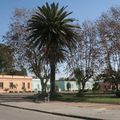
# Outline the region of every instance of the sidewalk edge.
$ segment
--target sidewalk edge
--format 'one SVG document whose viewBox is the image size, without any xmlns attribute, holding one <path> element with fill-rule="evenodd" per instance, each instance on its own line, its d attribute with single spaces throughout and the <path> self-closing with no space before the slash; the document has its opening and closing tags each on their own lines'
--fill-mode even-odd
<svg viewBox="0 0 120 120">
<path fill-rule="evenodd" d="M 10 105 L 2 103 L 0 103 L 1 106 L 11 107 L 20 109 L 32 111 L 44 113 L 55 115 L 68 117 L 75 118 L 83 119 L 88 120 L 103 120 L 105 119 L 98 118 L 88 117 L 75 115 L 67 114 L 59 113 L 46 111 L 34 109 L 21 107 Z"/>
</svg>

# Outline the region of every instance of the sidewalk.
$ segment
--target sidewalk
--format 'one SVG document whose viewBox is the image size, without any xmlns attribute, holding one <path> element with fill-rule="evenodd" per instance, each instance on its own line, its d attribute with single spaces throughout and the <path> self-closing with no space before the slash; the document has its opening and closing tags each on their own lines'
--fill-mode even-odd
<svg viewBox="0 0 120 120">
<path fill-rule="evenodd" d="M 91 119 L 91 120 L 95 118 L 97 120 L 97 119 L 110 120 L 120 120 L 120 105 L 104 104 L 85 103 L 77 103 L 57 102 L 42 103 L 26 102 L 5 102 L 0 104 L 5 105 L 13 107 L 13 106 L 18 107 L 21 109 L 34 110 L 32 111 L 42 112 L 50 114 L 53 114 L 67 116 L 86 119 Z"/>
</svg>

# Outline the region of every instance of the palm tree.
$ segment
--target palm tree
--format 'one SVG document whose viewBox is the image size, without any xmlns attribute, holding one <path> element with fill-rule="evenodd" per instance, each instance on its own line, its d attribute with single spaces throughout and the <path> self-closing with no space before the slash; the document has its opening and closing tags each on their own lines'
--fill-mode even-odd
<svg viewBox="0 0 120 120">
<path fill-rule="evenodd" d="M 43 57 L 47 62 L 50 66 L 51 70 L 51 76 L 50 80 L 51 84 L 51 88 L 50 92 L 52 96 L 55 92 L 55 74 L 57 63 L 61 63 L 65 60 L 66 56 L 65 54 L 69 51 L 75 48 L 76 44 L 77 34 L 75 29 L 79 27 L 70 23 L 74 22 L 74 19 L 67 17 L 72 13 L 70 12 L 65 11 L 66 7 L 63 7 L 59 9 L 59 5 L 54 3 L 50 4 L 50 5 L 47 3 L 41 7 L 38 7 L 37 11 L 36 12 L 31 18 L 28 22 L 28 30 L 30 34 L 30 35 L 28 38 L 29 43 L 33 45 L 33 47 L 37 48 L 39 51 L 43 51 Z"/>
</svg>

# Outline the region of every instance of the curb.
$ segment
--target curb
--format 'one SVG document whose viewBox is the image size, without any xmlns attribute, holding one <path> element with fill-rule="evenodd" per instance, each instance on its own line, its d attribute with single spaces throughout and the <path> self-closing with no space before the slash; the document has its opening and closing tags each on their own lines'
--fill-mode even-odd
<svg viewBox="0 0 120 120">
<path fill-rule="evenodd" d="M 27 108 L 19 107 L 11 105 L 7 105 L 7 104 L 0 103 L 1 106 L 11 107 L 20 109 L 32 111 L 44 113 L 49 114 L 55 115 L 68 117 L 75 118 L 83 119 L 88 120 L 105 120 L 103 119 L 90 117 L 80 116 L 68 114 L 59 113 L 53 112 L 51 112 L 40 110 Z"/>
</svg>

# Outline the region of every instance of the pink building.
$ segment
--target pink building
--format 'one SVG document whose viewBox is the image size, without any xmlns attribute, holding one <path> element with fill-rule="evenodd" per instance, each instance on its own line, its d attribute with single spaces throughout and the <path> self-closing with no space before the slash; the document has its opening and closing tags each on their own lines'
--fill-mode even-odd
<svg viewBox="0 0 120 120">
<path fill-rule="evenodd" d="M 32 77 L 22 76 L 16 76 L 12 75 L 14 76 L 8 75 L 0 75 L 0 93 L 11 92 L 17 92 L 15 93 L 20 92 L 31 92 L 32 90 Z"/>
</svg>

